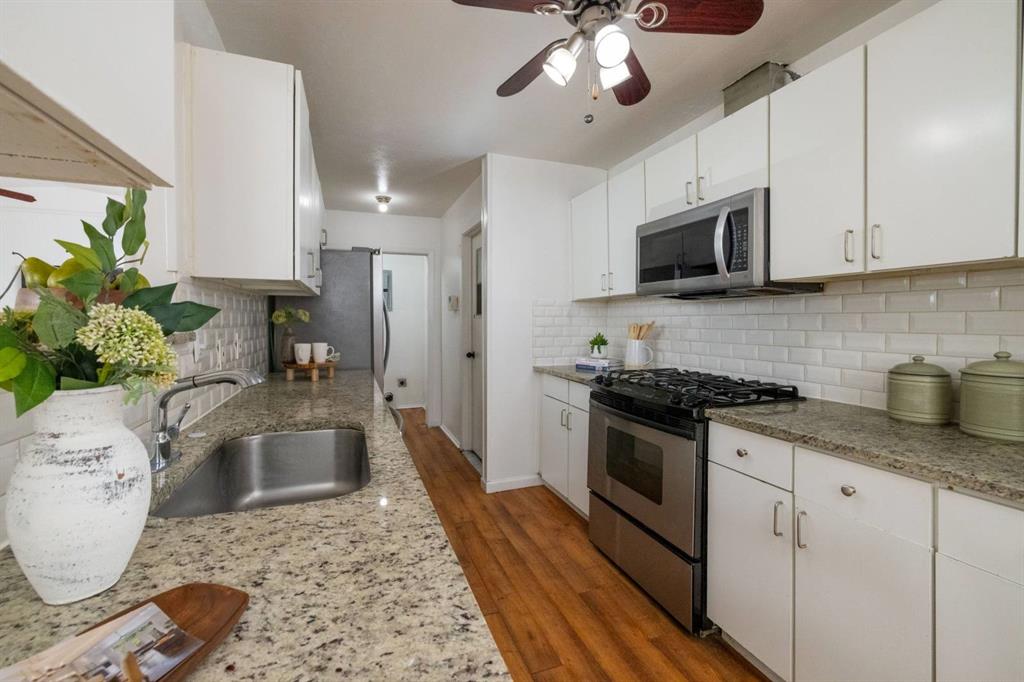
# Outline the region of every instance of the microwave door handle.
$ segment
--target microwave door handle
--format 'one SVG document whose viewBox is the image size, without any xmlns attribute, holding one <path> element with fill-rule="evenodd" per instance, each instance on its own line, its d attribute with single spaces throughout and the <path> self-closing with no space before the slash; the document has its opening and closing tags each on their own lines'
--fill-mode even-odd
<svg viewBox="0 0 1024 682">
<path fill-rule="evenodd" d="M 714 234 L 714 250 L 717 268 L 719 274 L 723 281 L 728 281 L 730 274 L 725 259 L 724 247 L 725 231 L 726 225 L 730 215 L 730 207 L 726 206 L 720 210 Z"/>
</svg>

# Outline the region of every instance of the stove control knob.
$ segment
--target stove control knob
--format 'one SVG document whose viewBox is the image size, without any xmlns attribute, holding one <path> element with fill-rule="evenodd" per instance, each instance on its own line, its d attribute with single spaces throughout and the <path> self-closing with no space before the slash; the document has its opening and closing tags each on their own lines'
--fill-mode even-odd
<svg viewBox="0 0 1024 682">
<path fill-rule="evenodd" d="M 603 385 L 607 387 L 613 386 L 614 380 L 611 376 L 607 376 L 605 377 L 604 378 Z"/>
<path fill-rule="evenodd" d="M 685 394 L 680 391 L 672 394 L 669 399 L 669 402 L 674 405 L 681 405 L 683 402 Z"/>
<path fill-rule="evenodd" d="M 604 384 L 605 382 L 605 377 L 601 375 L 599 375 L 594 378 L 594 383 L 600 385 Z"/>
</svg>

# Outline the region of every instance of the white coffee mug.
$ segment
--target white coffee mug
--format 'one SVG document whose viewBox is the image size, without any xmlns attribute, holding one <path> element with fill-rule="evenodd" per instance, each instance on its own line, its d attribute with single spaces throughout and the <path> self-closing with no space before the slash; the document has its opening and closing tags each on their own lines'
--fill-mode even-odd
<svg viewBox="0 0 1024 682">
<path fill-rule="evenodd" d="M 627 343 L 624 364 L 626 369 L 638 369 L 649 365 L 653 359 L 654 351 L 641 340 L 628 340 Z"/>
<path fill-rule="evenodd" d="M 330 346 L 326 343 L 318 342 L 312 344 L 312 354 L 315 363 L 320 364 L 325 363 L 328 357 L 334 354 L 335 350 L 333 346 Z"/>
<path fill-rule="evenodd" d="M 308 364 L 310 360 L 311 350 L 311 343 L 296 343 L 294 347 L 296 362 L 303 365 Z"/>
</svg>

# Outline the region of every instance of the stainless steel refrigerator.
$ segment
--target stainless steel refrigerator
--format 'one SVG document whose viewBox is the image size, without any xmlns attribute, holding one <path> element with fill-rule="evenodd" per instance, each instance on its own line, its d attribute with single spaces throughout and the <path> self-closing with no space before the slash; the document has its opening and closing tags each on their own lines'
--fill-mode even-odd
<svg viewBox="0 0 1024 682">
<path fill-rule="evenodd" d="M 302 308 L 309 311 L 312 320 L 306 324 L 298 324 L 293 327 L 297 342 L 325 342 L 333 346 L 340 355 L 338 369 L 372 369 L 376 382 L 382 391 L 390 352 L 390 324 L 385 303 L 383 257 L 378 249 L 358 248 L 350 251 L 326 250 L 321 251 L 322 284 L 320 297 L 275 297 L 275 309 L 287 307 Z"/>
</svg>

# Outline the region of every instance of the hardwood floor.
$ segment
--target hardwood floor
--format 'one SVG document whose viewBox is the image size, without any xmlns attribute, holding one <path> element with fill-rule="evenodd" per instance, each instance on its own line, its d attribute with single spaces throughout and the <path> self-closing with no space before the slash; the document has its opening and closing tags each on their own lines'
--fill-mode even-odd
<svg viewBox="0 0 1024 682">
<path fill-rule="evenodd" d="M 426 427 L 423 409 L 404 410 L 406 443 L 503 657 L 516 682 L 566 680 L 656 680 L 721 681 L 764 680 L 759 673 L 716 638 L 699 639 L 687 633 L 588 542 L 586 522 L 546 487 L 533 487 L 487 495 L 482 490 L 477 472 L 439 429 Z"/>
</svg>

